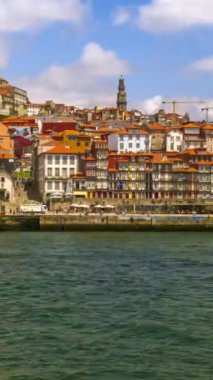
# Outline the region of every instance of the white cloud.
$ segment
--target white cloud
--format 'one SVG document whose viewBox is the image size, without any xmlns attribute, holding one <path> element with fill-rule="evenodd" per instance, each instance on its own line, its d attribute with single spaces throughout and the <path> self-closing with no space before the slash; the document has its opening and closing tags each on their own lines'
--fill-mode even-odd
<svg viewBox="0 0 213 380">
<path fill-rule="evenodd" d="M 12 36 L 16 33 L 28 33 L 35 29 L 36 30 L 55 22 L 65 23 L 76 26 L 76 27 L 81 25 L 89 12 L 89 6 L 87 0 L 0 0 L 0 67 L 5 68 L 8 64 L 10 52 L 9 46 L 9 42 Z"/>
<path fill-rule="evenodd" d="M 213 56 L 209 56 L 211 57 L 204 58 L 200 60 L 198 60 L 192 63 L 189 67 L 190 71 L 193 71 L 207 73 L 212 73 L 213 71 Z"/>
<path fill-rule="evenodd" d="M 197 26 L 213 26 L 213 0 L 151 0 L 149 4 L 145 5 L 141 5 L 139 8 L 139 19 L 138 24 L 140 28 L 152 32 L 157 32 L 178 31 Z"/>
<path fill-rule="evenodd" d="M 148 114 L 153 114 L 157 112 L 158 112 L 158 110 L 162 108 L 162 104 L 163 98 L 161 95 L 157 95 L 150 98 L 146 99 L 139 102 L 136 102 L 136 109 L 137 107 L 140 111 L 141 109 L 143 113 Z"/>
<path fill-rule="evenodd" d="M 90 74 L 95 75 L 104 76 L 108 76 L 115 75 L 119 75 L 123 73 L 125 74 L 129 71 L 128 66 L 126 62 L 119 59 L 113 51 L 108 51 L 104 50 L 101 46 L 95 43 L 89 43 L 85 46 L 81 60 L 83 66 L 86 67 Z"/>
<path fill-rule="evenodd" d="M 8 64 L 9 60 L 9 49 L 8 42 L 0 36 L 0 68 L 6 68 Z"/>
<path fill-rule="evenodd" d="M 123 7 L 119 6 L 115 11 L 113 15 L 113 21 L 114 25 L 115 25 L 119 26 L 124 24 L 131 20 L 132 16 L 132 11 L 131 7 Z"/>
<path fill-rule="evenodd" d="M 34 27 L 36 28 L 43 24 L 48 24 L 52 22 L 64 22 L 78 24 L 82 22 L 87 12 L 88 8 L 82 0 L 11 0 L 0 0 L 0 33 L 5 33 L 5 34 L 24 31 L 28 30 Z"/>
<path fill-rule="evenodd" d="M 93 43 L 88 43 L 84 48 L 82 55 L 78 61 L 67 66 L 53 66 L 41 73 L 36 77 L 27 77 L 19 80 L 17 84 L 23 88 L 27 89 L 29 97 L 32 101 L 43 101 L 51 99 L 57 102 L 63 102 L 67 104 L 72 104 L 80 107 L 84 107 L 98 105 L 106 105 L 108 104 L 115 105 L 116 99 L 116 85 L 113 78 L 117 78 L 121 74 L 127 74 L 131 71 L 128 63 L 118 58 L 114 52 L 105 50 L 100 45 Z"/>
</svg>

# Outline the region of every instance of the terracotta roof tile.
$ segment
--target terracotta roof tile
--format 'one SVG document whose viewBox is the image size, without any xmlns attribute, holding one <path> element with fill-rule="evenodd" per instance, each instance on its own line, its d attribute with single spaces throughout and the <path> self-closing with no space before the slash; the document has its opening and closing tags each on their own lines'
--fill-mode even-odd
<svg viewBox="0 0 213 380">
<path fill-rule="evenodd" d="M 80 153 L 77 149 L 69 148 L 59 145 L 61 146 L 56 146 L 47 151 L 43 153 L 40 154 L 80 154 Z"/>
</svg>

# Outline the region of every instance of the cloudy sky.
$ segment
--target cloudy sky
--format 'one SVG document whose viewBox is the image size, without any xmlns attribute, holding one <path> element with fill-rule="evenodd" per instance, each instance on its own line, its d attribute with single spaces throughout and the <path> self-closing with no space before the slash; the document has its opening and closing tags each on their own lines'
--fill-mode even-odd
<svg viewBox="0 0 213 380">
<path fill-rule="evenodd" d="M 12 83 L 23 87 L 28 90 L 31 101 L 43 101 L 48 99 L 84 107 L 98 105 L 115 105 L 118 77 L 123 74 L 126 80 L 129 108 L 138 108 L 145 112 L 153 112 L 161 106 L 162 100 L 207 100 L 209 105 L 213 105 L 212 99 L 213 57 L 212 45 L 213 35 L 213 0 L 44 0 L 40 1 L 30 0 L 0 0 L 0 75 L 6 78 Z M 177 111 L 182 112 L 186 110 L 199 114 L 201 105 L 179 105 Z"/>
</svg>

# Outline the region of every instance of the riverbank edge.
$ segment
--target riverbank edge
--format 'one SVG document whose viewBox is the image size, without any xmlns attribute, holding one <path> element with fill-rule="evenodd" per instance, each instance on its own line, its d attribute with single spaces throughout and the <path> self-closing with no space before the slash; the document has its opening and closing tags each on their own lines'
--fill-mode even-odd
<svg viewBox="0 0 213 380">
<path fill-rule="evenodd" d="M 145 216 L 141 215 L 121 216 L 90 216 L 50 215 L 38 215 L 32 216 L 14 215 L 12 216 L 0 216 L 0 231 L 40 231 L 53 232 L 57 231 L 90 232 L 103 231 L 120 232 L 163 231 L 167 232 L 172 231 L 213 231 L 213 216 L 205 215 L 165 215 Z"/>
</svg>

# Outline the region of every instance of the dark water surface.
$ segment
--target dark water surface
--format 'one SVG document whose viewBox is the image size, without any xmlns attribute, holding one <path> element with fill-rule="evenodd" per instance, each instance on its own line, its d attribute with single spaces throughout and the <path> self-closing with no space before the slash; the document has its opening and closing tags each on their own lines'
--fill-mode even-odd
<svg viewBox="0 0 213 380">
<path fill-rule="evenodd" d="M 130 380 L 137 379 L 164 380 L 213 379 L 213 310 L 212 306 L 213 270 L 213 233 L 49 233 L 0 233 L 0 380 L 52 380 L 87 379 Z"/>
</svg>

